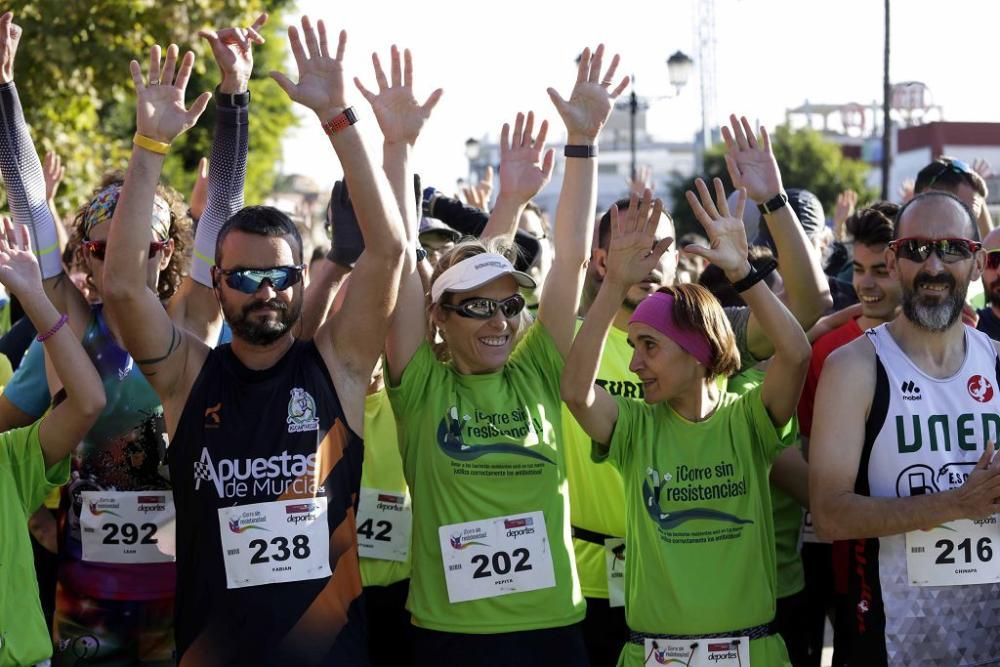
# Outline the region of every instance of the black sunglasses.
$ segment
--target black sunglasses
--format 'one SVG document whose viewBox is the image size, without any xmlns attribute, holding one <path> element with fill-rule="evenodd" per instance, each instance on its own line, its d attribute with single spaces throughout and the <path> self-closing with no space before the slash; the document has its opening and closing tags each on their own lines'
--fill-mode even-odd
<svg viewBox="0 0 1000 667">
<path fill-rule="evenodd" d="M 933 252 L 945 263 L 952 263 L 969 259 L 982 247 L 980 242 L 962 238 L 931 239 L 913 237 L 894 240 L 889 243 L 889 247 L 901 258 L 920 263 L 925 262 Z"/>
<path fill-rule="evenodd" d="M 240 268 L 228 270 L 219 270 L 220 274 L 224 277 L 226 284 L 231 288 L 247 294 L 254 294 L 259 290 L 264 281 L 268 281 L 276 291 L 284 290 L 298 283 L 302 278 L 304 265 L 264 268 Z"/>
<path fill-rule="evenodd" d="M 89 254 L 102 262 L 105 258 L 107 243 L 106 241 L 85 240 L 82 244 Z M 153 241 L 149 243 L 148 254 L 148 258 L 151 259 L 167 245 L 168 241 Z"/>
<path fill-rule="evenodd" d="M 474 297 L 464 300 L 457 304 L 450 304 L 444 303 L 440 304 L 443 308 L 454 311 L 463 317 L 483 320 L 487 320 L 493 317 L 498 307 L 505 318 L 513 318 L 520 314 L 526 305 L 525 299 L 519 294 L 515 294 L 510 297 L 500 301 L 483 297 Z"/>
<path fill-rule="evenodd" d="M 968 164 L 961 160 L 957 159 L 950 159 L 947 161 L 938 162 L 939 168 L 929 180 L 925 188 L 930 188 L 940 177 L 949 172 L 955 173 L 961 175 L 970 176 L 975 172 Z"/>
</svg>

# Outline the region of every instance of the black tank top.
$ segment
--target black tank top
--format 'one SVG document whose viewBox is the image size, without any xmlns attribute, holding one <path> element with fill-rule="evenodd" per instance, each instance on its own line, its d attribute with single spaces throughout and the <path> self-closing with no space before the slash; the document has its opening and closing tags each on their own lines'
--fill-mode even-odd
<svg viewBox="0 0 1000 667">
<path fill-rule="evenodd" d="M 193 387 L 168 452 L 177 513 L 177 584 L 175 629 L 178 663 L 183 666 L 224 665 L 368 665 L 355 527 L 363 454 L 363 440 L 348 427 L 327 367 L 313 343 L 297 341 L 277 364 L 261 372 L 247 369 L 226 344 L 211 351 Z M 228 589 L 220 532 L 219 508 L 326 495 L 327 499 L 331 577 Z"/>
</svg>

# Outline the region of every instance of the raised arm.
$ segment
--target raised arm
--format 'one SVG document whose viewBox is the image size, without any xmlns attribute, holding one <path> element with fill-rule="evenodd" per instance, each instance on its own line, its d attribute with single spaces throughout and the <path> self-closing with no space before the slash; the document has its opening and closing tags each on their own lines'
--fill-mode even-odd
<svg viewBox="0 0 1000 667">
<path fill-rule="evenodd" d="M 56 221 L 49 206 L 41 162 L 34 148 L 14 81 L 14 66 L 16 53 L 23 30 L 14 23 L 12 12 L 6 12 L 0 18 L 0 122 L 3 126 L 0 136 L 0 171 L 6 187 L 9 206 L 15 222 L 26 226 L 31 236 L 33 250 L 37 254 L 46 292 L 52 302 L 60 312 L 86 313 L 88 309 L 84 298 L 63 272 Z"/>
<path fill-rule="evenodd" d="M 404 231 L 399 211 L 385 177 L 373 163 L 356 127 L 352 124 L 340 129 L 327 129 L 331 142 L 341 162 L 366 248 L 354 267 L 354 283 L 341 309 L 320 328 L 314 340 L 333 372 L 336 384 L 339 370 L 342 378 L 361 390 L 344 393 L 342 386 L 338 385 L 342 398 L 360 397 L 357 404 L 344 405 L 351 428 L 360 429 L 363 418 L 363 400 L 372 370 L 383 348 L 390 313 L 395 306 L 404 251 Z M 292 51 L 298 67 L 298 82 L 294 83 L 282 73 L 271 74 L 293 100 L 313 110 L 320 122 L 327 127 L 347 109 L 342 64 L 347 34 L 341 31 L 335 55 L 330 55 L 324 21 L 319 21 L 316 31 L 307 17 L 302 17 L 303 42 L 295 26 L 290 26 L 288 33 Z"/>
<path fill-rule="evenodd" d="M 113 215 L 104 264 L 103 296 L 106 307 L 117 322 L 126 347 L 167 408 L 173 398 L 184 396 L 207 351 L 207 347 L 171 320 L 156 294 L 147 285 L 151 228 L 155 193 L 169 144 L 183 132 L 192 127 L 206 107 L 212 94 L 206 92 L 196 99 L 189 111 L 184 104 L 184 95 L 194 62 L 194 54 L 188 51 L 178 65 L 178 47 L 170 44 L 161 70 L 161 48 L 155 44 L 151 49 L 148 81 L 144 81 L 139 64 L 134 60 L 129 65 L 137 93 L 136 138 L 118 202 Z M 189 361 L 193 370 L 188 375 Z"/>
<path fill-rule="evenodd" d="M 378 92 L 369 91 L 358 78 L 354 80 L 358 88 L 371 105 L 383 135 L 383 168 L 391 186 L 404 224 L 406 250 L 403 259 L 398 297 L 385 338 L 385 347 L 391 383 L 397 384 L 405 368 L 425 337 L 426 323 L 425 294 L 416 263 L 417 232 L 419 222 L 416 213 L 410 155 L 422 129 L 443 91 L 436 89 L 421 106 L 415 97 L 412 84 L 413 68 L 410 50 L 404 50 L 402 67 L 399 50 L 394 45 L 391 50 L 391 80 L 387 79 L 377 55 L 372 56 Z M 358 277 L 351 280 L 357 287 Z M 348 296 L 353 299 L 353 287 Z"/>
<path fill-rule="evenodd" d="M 39 437 L 46 468 L 53 466 L 68 456 L 95 422 L 105 405 L 105 395 L 101 381 L 94 366 L 72 331 L 66 324 L 67 318 L 59 313 L 45 294 L 37 261 L 30 248 L 28 229 L 22 226 L 15 233 L 14 226 L 8 218 L 3 218 L 3 236 L 0 240 L 0 282 L 19 300 L 32 323 L 40 333 L 47 354 L 64 387 L 66 397 L 52 412 L 42 419 L 39 429 Z"/>
<path fill-rule="evenodd" d="M 764 404 L 774 424 L 780 427 L 787 423 L 795 413 L 810 358 L 811 348 L 802 327 L 763 281 L 759 280 L 739 294 L 747 304 L 763 333 L 773 346 L 775 351 L 767 369 L 761 395 Z M 716 198 L 714 203 L 707 186 L 700 178 L 696 180 L 697 196 L 688 190 L 686 196 L 698 221 L 702 224 L 710 243 L 709 249 L 694 245 L 686 246 L 685 252 L 701 256 L 723 270 L 727 278 L 734 284 L 748 276 L 752 270 L 748 260 L 748 246 L 742 216 L 746 198 L 745 190 L 740 190 L 736 210 L 730 213 L 721 179 L 715 178 L 714 183 Z"/>
<path fill-rule="evenodd" d="M 880 498 L 859 494 L 856 489 L 856 479 L 865 436 L 865 424 L 875 391 L 876 381 L 874 351 L 866 336 L 862 336 L 832 353 L 826 361 L 819 383 L 815 404 L 823 407 L 814 414 L 810 451 L 810 504 L 817 533 L 824 539 L 855 539 L 886 536 L 929 528 L 960 518 L 976 519 L 985 518 L 997 512 L 995 503 L 1000 499 L 1000 456 L 993 460 L 993 443 L 987 443 L 981 458 L 961 487 L 937 493 L 899 498 Z"/>
<path fill-rule="evenodd" d="M 808 330 L 832 304 L 828 283 L 821 265 L 819 254 L 805 234 L 791 206 L 786 204 L 763 217 L 774 240 L 787 293 L 788 308 L 803 329 Z M 774 156 L 767 130 L 761 126 L 759 141 L 746 118 L 730 115 L 732 130 L 724 125 L 721 132 L 727 145 L 726 164 L 735 188 L 745 188 L 750 199 L 757 205 L 766 203 L 779 194 L 784 193 L 780 172 Z M 750 352 L 758 359 L 766 359 L 774 353 L 775 347 L 761 325 L 758 314 L 752 312 L 748 323 L 747 340 Z"/>
<path fill-rule="evenodd" d="M 267 22 L 268 14 L 261 14 L 250 28 L 231 27 L 219 30 L 202 30 L 198 34 L 209 43 L 221 77 L 216 96 L 216 108 L 212 150 L 208 168 L 206 203 L 197 223 L 191 272 L 183 281 L 178 292 L 170 301 L 168 310 L 173 321 L 207 345 L 214 346 L 217 341 L 223 318 L 219 302 L 214 292 L 211 275 L 218 233 L 225 221 L 243 207 L 248 145 L 249 113 L 248 84 L 253 68 L 252 45 L 264 42 L 258 31 Z"/>
<path fill-rule="evenodd" d="M 538 315 L 563 355 L 568 354 L 573 338 L 576 316 L 586 263 L 591 251 L 596 201 L 597 167 L 596 151 L 600 133 L 612 110 L 614 101 L 629 83 L 626 76 L 612 89 L 620 57 L 615 54 L 605 73 L 603 67 L 604 47 L 601 43 L 592 55 L 589 48 L 585 48 L 580 58 L 576 82 L 567 102 L 551 87 L 548 92 L 567 129 L 567 146 L 582 150 L 592 146 L 594 157 L 567 157 L 563 183 L 556 211 L 554 227 L 554 260 L 542 291 Z"/>
<path fill-rule="evenodd" d="M 554 164 L 554 153 L 552 149 L 545 150 L 548 122 L 542 121 L 537 136 L 533 136 L 534 122 L 534 113 L 529 111 L 526 117 L 521 113 L 517 113 L 512 135 L 510 125 L 506 122 L 502 127 L 500 141 L 500 187 L 496 202 L 480 238 L 487 239 L 498 237 L 510 242 L 514 240 L 520 218 L 527 203 L 545 187 L 550 180 Z"/>
<path fill-rule="evenodd" d="M 609 446 L 618 416 L 618 404 L 604 388 L 594 384 L 607 336 L 616 315 L 630 287 L 643 279 L 656 264 L 673 241 L 669 238 L 656 242 L 655 233 L 662 211 L 662 202 L 658 199 L 651 204 L 651 191 L 646 189 L 640 207 L 637 194 L 633 192 L 628 211 L 620 215 L 616 207 L 612 207 L 611 238 L 607 262 L 607 275 L 573 342 L 565 364 L 561 382 L 562 399 L 591 439 L 606 450 Z"/>
</svg>

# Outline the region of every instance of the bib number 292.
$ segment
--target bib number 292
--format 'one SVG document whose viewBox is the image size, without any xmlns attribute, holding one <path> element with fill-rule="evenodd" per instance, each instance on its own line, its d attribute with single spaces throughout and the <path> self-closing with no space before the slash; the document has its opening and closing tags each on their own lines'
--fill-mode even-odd
<svg viewBox="0 0 1000 667">
<path fill-rule="evenodd" d="M 153 523 L 144 523 L 140 525 L 133 523 L 105 523 L 100 527 L 105 533 L 101 544 L 110 545 L 117 545 L 121 544 L 130 546 L 135 544 L 154 545 L 158 543 L 156 536 L 157 526 Z"/>
<path fill-rule="evenodd" d="M 505 551 L 494 552 L 491 557 L 486 554 L 476 554 L 470 559 L 472 563 L 477 566 L 473 574 L 473 578 L 481 578 L 509 574 L 513 565 L 513 572 L 525 572 L 533 569 L 530 563 L 530 551 L 526 548 L 516 548 L 509 554 Z"/>
</svg>

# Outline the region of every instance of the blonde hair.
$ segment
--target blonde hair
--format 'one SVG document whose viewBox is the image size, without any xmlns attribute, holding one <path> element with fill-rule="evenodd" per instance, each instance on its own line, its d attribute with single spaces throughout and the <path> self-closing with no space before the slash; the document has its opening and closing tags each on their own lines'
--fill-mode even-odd
<svg viewBox="0 0 1000 667">
<path fill-rule="evenodd" d="M 722 306 L 709 290 L 697 284 L 687 283 L 674 286 L 661 288 L 657 291 L 673 296 L 674 300 L 672 315 L 677 327 L 698 332 L 703 335 L 709 344 L 711 351 L 711 365 L 707 368 L 706 377 L 710 379 L 721 375 L 728 377 L 736 373 L 741 367 L 741 361 L 734 333 Z"/>
<path fill-rule="evenodd" d="M 435 314 L 440 308 L 439 304 L 432 303 L 429 295 L 430 289 L 438 278 L 448 269 L 458 263 L 476 255 L 491 253 L 503 255 L 514 263 L 518 253 L 517 247 L 500 238 L 481 239 L 473 237 L 464 237 L 440 257 L 427 285 L 428 323 L 427 331 L 429 340 L 439 360 L 448 362 L 451 358 L 446 341 L 442 342 L 438 341 L 437 336 L 439 329 L 435 320 Z M 515 344 L 534 320 L 526 307 L 518 317 L 517 332 L 515 336 Z M 441 296 L 440 303 L 450 303 L 451 292 L 445 291 Z"/>
</svg>

